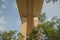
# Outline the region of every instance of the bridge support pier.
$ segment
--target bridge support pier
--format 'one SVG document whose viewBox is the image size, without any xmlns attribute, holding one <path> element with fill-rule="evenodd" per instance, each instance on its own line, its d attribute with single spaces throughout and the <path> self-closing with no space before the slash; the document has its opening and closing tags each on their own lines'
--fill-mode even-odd
<svg viewBox="0 0 60 40">
<path fill-rule="evenodd" d="M 22 24 L 21 27 L 21 31 L 20 32 L 25 36 L 24 40 L 26 40 L 27 36 L 28 38 L 33 28 L 38 25 L 39 21 L 38 23 L 38 18 L 37 18 L 41 12 L 44 0 L 16 0 L 19 12 L 21 19 Z"/>
</svg>

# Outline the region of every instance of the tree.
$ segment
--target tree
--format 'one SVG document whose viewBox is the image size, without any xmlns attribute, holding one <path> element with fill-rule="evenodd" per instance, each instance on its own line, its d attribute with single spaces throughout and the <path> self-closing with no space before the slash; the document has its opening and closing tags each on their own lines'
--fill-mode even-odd
<svg viewBox="0 0 60 40">
<path fill-rule="evenodd" d="M 15 37 L 16 39 L 15 33 L 16 35 L 16 31 L 11 31 L 7 32 L 3 32 L 2 34 L 0 34 L 2 36 L 3 40 L 14 40 Z"/>
<path fill-rule="evenodd" d="M 18 39 L 16 40 L 24 40 L 24 36 L 19 32 L 17 35 Z"/>
<path fill-rule="evenodd" d="M 48 3 L 51 3 L 49 2 L 53 1 L 54 4 L 55 2 L 59 0 L 44 0 Z"/>
<path fill-rule="evenodd" d="M 34 28 L 31 33 L 30 35 L 32 36 L 30 36 L 32 40 L 39 40 L 39 38 L 43 40 L 43 39 L 48 40 L 60 40 L 60 18 L 56 17 L 56 16 L 52 18 L 51 19 L 50 21 L 46 21 L 47 16 L 46 18 L 45 14 L 40 14 L 40 16 L 38 17 L 40 21 L 40 24 L 36 27 L 38 28 Z M 44 16 L 43 17 L 43 15 L 44 15 Z"/>
<path fill-rule="evenodd" d="M 2 37 L 2 40 L 23 40 L 23 36 L 24 37 L 20 32 L 17 33 L 16 31 L 12 30 L 10 31 L 6 32 L 8 31 L 6 31 L 0 34 L 0 37 Z M 17 35 L 16 36 L 16 34 L 17 34 Z"/>
<path fill-rule="evenodd" d="M 40 39 L 40 35 L 41 37 L 40 33 L 40 29 L 36 28 L 34 28 L 31 33 L 30 36 L 30 40 L 36 40 Z"/>
</svg>

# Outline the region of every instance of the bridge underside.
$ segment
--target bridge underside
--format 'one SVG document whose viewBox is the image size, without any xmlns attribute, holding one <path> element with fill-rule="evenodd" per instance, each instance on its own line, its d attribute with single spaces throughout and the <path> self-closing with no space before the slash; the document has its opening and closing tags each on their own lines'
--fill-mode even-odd
<svg viewBox="0 0 60 40">
<path fill-rule="evenodd" d="M 37 26 L 38 22 L 38 18 L 37 18 L 41 12 L 42 7 L 43 5 L 43 1 L 45 0 L 16 0 L 17 2 L 18 9 L 20 14 L 22 23 L 21 32 L 25 37 L 25 40 L 26 40 L 26 36 L 29 36 L 30 34 L 30 33 L 34 27 L 35 26 Z"/>
</svg>

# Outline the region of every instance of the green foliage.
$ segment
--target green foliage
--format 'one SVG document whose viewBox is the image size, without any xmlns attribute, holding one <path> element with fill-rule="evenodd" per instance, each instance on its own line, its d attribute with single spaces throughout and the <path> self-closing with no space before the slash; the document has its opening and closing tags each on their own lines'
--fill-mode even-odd
<svg viewBox="0 0 60 40">
<path fill-rule="evenodd" d="M 44 0 L 48 3 L 51 3 L 49 2 L 53 1 L 54 4 L 55 2 L 59 0 Z"/>
<path fill-rule="evenodd" d="M 29 36 L 33 38 L 31 39 L 34 40 L 32 39 L 36 40 L 34 39 L 39 40 L 40 36 L 42 40 L 45 38 L 48 38 L 44 40 L 60 40 L 60 18 L 59 18 L 56 16 L 52 18 L 51 19 L 50 21 L 46 21 L 46 17 L 47 18 L 45 14 L 42 14 L 38 17 L 40 21 L 40 24 L 36 27 L 38 28 L 34 28 L 31 33 L 31 36 Z M 43 37 L 41 36 L 46 35 Z M 39 37 L 38 38 L 38 36 L 39 36 Z"/>
<path fill-rule="evenodd" d="M 21 33 L 17 33 L 17 32 L 13 30 L 9 31 L 8 32 L 6 31 L 1 34 L 0 33 L 0 38 L 1 36 L 3 40 L 23 40 L 23 35 Z M 16 32 L 17 34 L 16 36 Z"/>
<path fill-rule="evenodd" d="M 16 40 L 25 40 L 23 38 L 25 37 L 20 33 L 17 34 L 18 39 Z"/>
<path fill-rule="evenodd" d="M 39 33 L 40 29 L 36 28 L 34 28 L 31 33 L 30 36 L 30 40 L 36 40 L 40 39 L 40 31 Z"/>
<path fill-rule="evenodd" d="M 46 18 L 46 13 L 42 13 L 44 14 L 40 14 L 38 17 L 38 19 L 41 21 L 39 22 L 44 22 Z"/>
<path fill-rule="evenodd" d="M 32 30 L 32 32 L 30 34 L 30 38 L 28 39 L 33 40 L 39 40 L 39 39 L 43 40 L 44 38 L 48 38 L 44 40 L 60 40 L 60 18 L 56 17 L 56 16 L 52 18 L 51 19 L 50 21 L 46 21 L 46 17 L 47 19 L 46 14 L 42 14 L 38 17 L 40 21 L 40 25 L 39 23 L 38 26 Z M 20 33 L 18 31 L 18 34 L 16 31 L 7 31 L 9 32 L 4 32 L 0 34 L 0 35 L 3 39 L 4 40 L 24 40 L 24 36 Z M 46 35 L 43 37 L 41 36 Z M 17 34 L 16 36 L 16 32 Z"/>
<path fill-rule="evenodd" d="M 16 31 L 8 31 L 10 32 L 5 32 L 2 34 L 3 40 L 11 40 L 15 37 Z"/>
</svg>

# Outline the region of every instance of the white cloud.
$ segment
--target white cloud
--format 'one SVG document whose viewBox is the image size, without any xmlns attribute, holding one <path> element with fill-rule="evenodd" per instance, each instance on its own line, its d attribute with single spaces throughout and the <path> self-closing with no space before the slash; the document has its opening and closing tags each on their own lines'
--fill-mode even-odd
<svg viewBox="0 0 60 40">
<path fill-rule="evenodd" d="M 1 11 L 0 9 L 0 13 L 3 13 L 2 9 Z"/>
<path fill-rule="evenodd" d="M 0 31 L 5 31 L 5 26 L 4 28 L 1 24 L 0 26 Z"/>
<path fill-rule="evenodd" d="M 7 23 L 4 16 L 0 16 L 0 31 L 5 31 L 6 29 L 5 25 L 7 24 Z"/>
<path fill-rule="evenodd" d="M 0 9 L 3 8 L 1 9 L 6 8 L 7 1 L 5 0 L 0 0 Z"/>
<path fill-rule="evenodd" d="M 7 0 L 2 0 L 3 4 L 7 4 Z"/>
<path fill-rule="evenodd" d="M 46 19 L 49 21 L 51 21 L 51 18 Z"/>
<path fill-rule="evenodd" d="M 7 4 L 7 2 L 4 3 Z"/>
<path fill-rule="evenodd" d="M 6 21 L 4 16 L 0 15 L 0 31 L 5 31 L 6 27 L 5 26 L 7 23 L 7 21 Z M 5 0 L 0 0 L 0 13 L 3 13 L 3 11 L 6 7 L 7 1 Z"/>
<path fill-rule="evenodd" d="M 7 0 L 2 0 L 0 1 L 5 2 Z"/>
<path fill-rule="evenodd" d="M 51 21 L 51 17 L 50 17 L 45 20 L 47 21 Z"/>
<path fill-rule="evenodd" d="M 7 23 L 4 16 L 1 16 L 0 19 L 0 24 L 7 24 Z"/>
<path fill-rule="evenodd" d="M 5 8 L 6 8 L 6 5 L 2 4 L 2 7 Z"/>
</svg>

